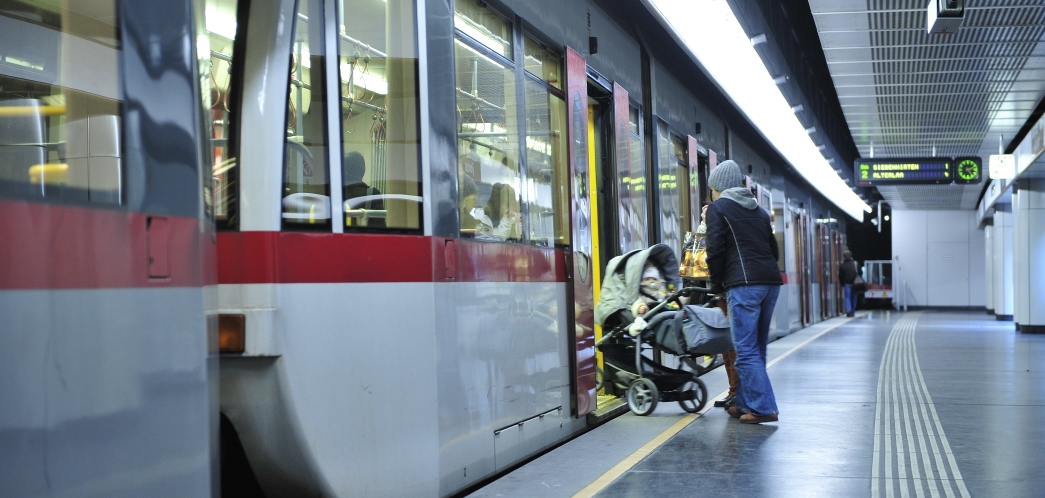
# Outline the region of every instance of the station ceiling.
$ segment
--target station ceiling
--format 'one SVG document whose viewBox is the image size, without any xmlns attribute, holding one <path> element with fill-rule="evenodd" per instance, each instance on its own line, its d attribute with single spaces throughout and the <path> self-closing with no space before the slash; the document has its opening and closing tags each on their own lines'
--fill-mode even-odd
<svg viewBox="0 0 1045 498">
<path fill-rule="evenodd" d="M 988 156 L 1009 145 L 1045 94 L 1045 3 L 1040 0 L 965 0 L 965 19 L 956 34 L 926 34 L 928 0 L 808 0 L 833 82 L 853 139 L 862 158 L 879 157 L 981 156 L 986 164 Z M 893 209 L 927 210 L 936 209 L 975 209 L 984 185 L 944 185 L 877 187 L 880 194 Z"/>
</svg>

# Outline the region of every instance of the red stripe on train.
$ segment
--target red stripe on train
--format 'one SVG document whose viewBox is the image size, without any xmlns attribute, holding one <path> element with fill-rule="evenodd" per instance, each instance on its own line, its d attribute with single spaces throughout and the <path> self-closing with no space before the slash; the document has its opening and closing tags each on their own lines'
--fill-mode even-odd
<svg viewBox="0 0 1045 498">
<path fill-rule="evenodd" d="M 487 243 L 474 241 L 411 235 L 381 234 L 349 234 L 282 232 L 220 232 L 218 236 L 218 283 L 225 284 L 294 283 L 421 282 L 463 281 L 468 282 L 564 282 L 566 273 L 564 251 L 513 244 Z"/>
<path fill-rule="evenodd" d="M 208 266 L 203 248 L 209 237 L 203 237 L 198 219 L 172 216 L 153 216 L 145 213 L 33 202 L 0 200 L 0 289 L 70 289 L 203 286 L 206 282 L 204 267 Z"/>
</svg>

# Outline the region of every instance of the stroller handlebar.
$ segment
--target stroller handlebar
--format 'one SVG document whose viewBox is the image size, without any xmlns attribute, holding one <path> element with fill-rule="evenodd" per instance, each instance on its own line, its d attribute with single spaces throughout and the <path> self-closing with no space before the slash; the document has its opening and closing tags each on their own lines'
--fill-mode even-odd
<svg viewBox="0 0 1045 498">
<path fill-rule="evenodd" d="M 703 287 L 683 287 L 674 293 L 669 295 L 646 312 L 645 316 L 652 316 L 656 314 L 673 302 L 679 302 L 681 297 L 687 297 L 694 293 L 701 293 L 710 294 L 711 289 Z M 600 339 L 595 344 L 596 347 L 611 339 L 627 331 L 627 327 L 616 327 L 608 332 Z M 711 300 L 705 306 L 709 305 L 722 298 L 716 297 Z"/>
</svg>

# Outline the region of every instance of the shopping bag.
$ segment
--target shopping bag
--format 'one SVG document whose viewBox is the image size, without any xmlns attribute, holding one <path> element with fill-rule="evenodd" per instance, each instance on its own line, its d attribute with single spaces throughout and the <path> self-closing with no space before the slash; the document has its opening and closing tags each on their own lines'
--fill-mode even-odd
<svg viewBox="0 0 1045 498">
<path fill-rule="evenodd" d="M 680 267 L 680 276 L 684 278 L 704 279 L 709 277 L 706 259 L 706 242 L 705 235 L 691 232 L 687 232 L 683 252 L 683 261 Z"/>
<path fill-rule="evenodd" d="M 864 279 L 858 274 L 852 284 L 852 289 L 856 292 L 866 292 L 868 287 Z"/>
</svg>

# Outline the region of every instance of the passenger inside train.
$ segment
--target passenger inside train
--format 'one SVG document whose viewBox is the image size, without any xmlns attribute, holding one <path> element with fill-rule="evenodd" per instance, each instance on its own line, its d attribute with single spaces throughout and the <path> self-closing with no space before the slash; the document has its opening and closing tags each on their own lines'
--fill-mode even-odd
<svg viewBox="0 0 1045 498">
<path fill-rule="evenodd" d="M 491 188 L 490 196 L 485 207 L 481 209 L 475 208 L 471 211 L 472 215 L 478 222 L 476 233 L 476 240 L 518 240 L 521 236 L 521 216 L 519 210 L 519 202 L 514 188 L 508 184 L 496 183 Z"/>
<path fill-rule="evenodd" d="M 354 203 L 349 203 L 357 208 L 366 210 L 367 214 L 372 215 L 375 210 L 380 216 L 375 217 L 367 216 L 360 218 L 359 222 L 354 222 L 352 217 L 346 217 L 346 222 L 350 225 L 357 223 L 361 226 L 378 227 L 385 227 L 386 223 L 383 217 L 384 203 L 380 196 L 382 195 L 381 191 L 365 182 L 364 177 L 366 170 L 365 159 L 359 151 L 346 151 L 342 167 L 343 199 L 347 201 L 361 197 L 367 197 L 358 204 Z"/>
</svg>

